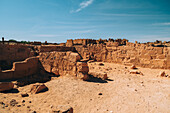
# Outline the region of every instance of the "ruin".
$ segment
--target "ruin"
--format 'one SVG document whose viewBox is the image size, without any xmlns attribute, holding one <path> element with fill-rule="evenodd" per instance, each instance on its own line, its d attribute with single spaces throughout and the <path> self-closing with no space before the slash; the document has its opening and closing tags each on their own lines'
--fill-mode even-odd
<svg viewBox="0 0 170 113">
<path fill-rule="evenodd" d="M 138 42 L 132 43 L 125 39 L 110 39 L 106 40 L 98 39 L 100 40 L 88 39 L 74 39 L 76 40 L 69 39 L 66 43 L 56 44 L 50 44 L 46 41 L 44 44 L 40 42 L 30 42 L 30 44 L 23 44 L 15 42 L 15 43 L 8 42 L 3 39 L 0 43 L 0 92 L 8 90 L 17 91 L 17 89 L 21 90 L 20 98 L 30 98 L 34 97 L 34 99 L 39 98 L 35 95 L 40 95 L 43 93 L 38 93 L 46 89 L 45 94 L 47 98 L 42 97 L 40 101 L 40 105 L 45 105 L 48 100 L 52 101 L 57 94 L 57 98 L 61 100 L 54 100 L 58 102 L 58 103 L 66 105 L 70 102 L 75 105 L 71 107 L 53 107 L 53 105 L 50 105 L 51 112 L 65 112 L 72 113 L 75 107 L 77 111 L 80 109 L 76 100 L 81 100 L 83 104 L 85 100 L 92 102 L 92 97 L 94 100 L 101 99 L 105 96 L 105 100 L 109 94 L 107 88 L 103 87 L 105 83 L 111 82 L 115 80 L 119 80 L 119 81 L 109 85 L 107 87 L 113 86 L 114 88 L 110 89 L 115 91 L 116 93 L 120 90 L 115 88 L 122 88 L 126 85 L 120 87 L 115 85 L 115 84 L 121 82 L 123 85 L 125 80 L 128 88 L 126 88 L 130 96 L 133 89 L 134 83 L 130 82 L 134 79 L 138 89 L 145 87 L 145 86 L 142 80 L 146 78 L 137 78 L 147 76 L 145 68 L 152 71 L 151 69 L 158 69 L 153 71 L 158 72 L 157 70 L 164 70 L 156 78 L 163 79 L 169 79 L 170 59 L 170 43 L 157 41 L 156 42 L 140 43 Z M 16 104 L 9 104 L 13 107 L 18 107 L 25 106 L 24 101 L 22 101 L 22 105 L 12 99 L 11 102 Z M 27 85 L 29 86 L 31 83 L 32 87 L 28 89 Z M 96 95 L 101 97 L 94 97 L 89 95 Z M 51 96 L 48 92 L 52 93 L 52 98 L 47 96 Z M 83 94 L 89 92 L 88 96 Z M 3 107 L 6 105 L 8 104 L 2 103 Z M 135 93 L 139 90 L 134 89 Z M 147 82 L 150 84 L 150 78 Z M 160 83 L 159 79 L 156 83 Z M 99 88 L 101 92 L 97 92 Z M 30 106 L 26 108 L 30 110 Z M 95 84 L 92 84 L 89 82 L 93 82 Z M 132 86 L 129 86 L 129 84 L 133 84 Z M 30 104 L 32 102 L 27 100 Z M 118 79 L 122 77 L 124 78 L 122 79 Z M 66 86 L 69 89 L 65 89 Z M 114 98 L 112 94 L 111 98 Z M 115 77 L 111 79 L 110 77 Z M 45 99 L 46 101 L 41 101 Z M 131 89 L 127 89 L 131 87 Z M 24 88 L 26 88 L 27 92 Z M 106 92 L 102 92 L 103 90 Z M 92 108 L 88 108 L 89 110 Z M 88 85 L 85 84 L 89 83 Z M 88 98 L 89 100 L 85 99 Z"/>
<path fill-rule="evenodd" d="M 103 62 L 117 63 L 125 65 L 130 65 L 128 66 L 135 65 L 141 67 L 161 69 L 170 69 L 170 47 L 155 47 L 148 44 L 132 43 L 125 39 L 118 39 L 114 40 L 114 39 L 105 40 L 99 39 L 100 40 L 86 39 L 77 39 L 73 40 L 67 40 L 66 44 L 61 44 L 67 46 L 55 45 L 18 45 L 0 44 L 0 68 L 1 66 L 0 75 L 0 80 L 15 79 L 35 74 L 39 71 L 41 66 L 48 72 L 57 75 L 65 75 L 67 74 L 75 76 L 80 73 L 80 64 L 78 67 L 79 62 L 93 60 L 98 62 L 102 61 Z M 82 64 L 82 70 L 87 70 L 86 72 L 82 72 L 84 75 L 88 73 L 88 70 Z M 160 43 L 158 40 L 156 43 Z"/>
</svg>

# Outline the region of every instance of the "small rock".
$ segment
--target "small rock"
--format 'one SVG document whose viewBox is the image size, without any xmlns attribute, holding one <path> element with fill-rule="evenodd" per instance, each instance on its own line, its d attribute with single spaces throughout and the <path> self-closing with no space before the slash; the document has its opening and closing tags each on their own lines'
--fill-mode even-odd
<svg viewBox="0 0 170 113">
<path fill-rule="evenodd" d="M 100 95 L 102 95 L 102 93 L 97 94 Z"/>
<path fill-rule="evenodd" d="M 50 108 L 53 108 L 53 105 L 50 105 Z"/>
<path fill-rule="evenodd" d="M 99 63 L 100 66 L 104 66 L 104 64 L 103 63 Z"/>
<path fill-rule="evenodd" d="M 131 70 L 130 73 L 131 74 L 138 74 L 143 75 L 143 73 L 139 71 L 135 70 Z"/>
<path fill-rule="evenodd" d="M 36 113 L 36 111 L 32 111 L 32 113 Z"/>
<path fill-rule="evenodd" d="M 30 96 L 26 93 L 23 93 L 22 92 L 21 97 L 27 97 Z"/>
<path fill-rule="evenodd" d="M 131 69 L 137 69 L 135 65 L 133 65 L 132 64 Z"/>
<path fill-rule="evenodd" d="M 137 91 L 137 89 L 134 90 Z"/>
<path fill-rule="evenodd" d="M 168 77 L 168 76 L 165 72 L 164 70 L 162 73 L 161 71 L 159 76 L 162 77 Z"/>
<path fill-rule="evenodd" d="M 26 100 L 22 100 L 22 103 L 26 102 L 24 101 Z"/>
<path fill-rule="evenodd" d="M 30 100 L 29 103 L 32 103 Z"/>
<path fill-rule="evenodd" d="M 4 105 L 6 103 L 0 102 L 1 105 Z"/>
<path fill-rule="evenodd" d="M 21 107 L 21 105 L 17 105 L 17 107 Z"/>
<path fill-rule="evenodd" d="M 27 108 L 30 108 L 30 106 L 27 106 Z"/>
</svg>

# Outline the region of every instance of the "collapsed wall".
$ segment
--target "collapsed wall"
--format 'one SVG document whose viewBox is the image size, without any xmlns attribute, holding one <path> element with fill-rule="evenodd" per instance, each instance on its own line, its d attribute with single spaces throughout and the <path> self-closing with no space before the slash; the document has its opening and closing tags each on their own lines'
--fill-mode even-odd
<svg viewBox="0 0 170 113">
<path fill-rule="evenodd" d="M 40 68 L 38 61 L 39 61 L 37 57 L 32 57 L 28 58 L 24 61 L 18 62 L 14 62 L 13 64 L 13 68 L 10 70 L 6 70 L 4 71 L 0 70 L 0 80 L 18 79 L 20 78 L 29 76 L 35 74 L 39 71 L 39 66 Z"/>
</svg>

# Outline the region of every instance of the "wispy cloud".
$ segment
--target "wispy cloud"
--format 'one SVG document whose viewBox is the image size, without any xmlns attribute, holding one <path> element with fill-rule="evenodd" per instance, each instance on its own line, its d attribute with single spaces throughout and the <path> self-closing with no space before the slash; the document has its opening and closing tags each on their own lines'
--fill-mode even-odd
<svg viewBox="0 0 170 113">
<path fill-rule="evenodd" d="M 79 12 L 83 9 L 87 7 L 91 4 L 92 4 L 94 0 L 89 0 L 85 1 L 79 4 L 79 8 L 78 9 L 74 11 L 73 9 L 71 12 L 71 13 L 75 13 Z"/>
<path fill-rule="evenodd" d="M 91 33 L 95 31 L 93 30 L 79 30 L 75 31 L 70 31 L 65 33 L 67 33 L 76 34 L 74 33 L 78 34 Z"/>
<path fill-rule="evenodd" d="M 170 25 L 170 22 L 167 22 L 163 23 L 156 23 L 151 25 L 163 25 L 167 26 Z"/>
<path fill-rule="evenodd" d="M 38 37 L 49 37 L 47 38 L 54 37 L 58 37 L 63 35 L 59 35 L 47 34 L 38 34 L 33 36 Z"/>
</svg>

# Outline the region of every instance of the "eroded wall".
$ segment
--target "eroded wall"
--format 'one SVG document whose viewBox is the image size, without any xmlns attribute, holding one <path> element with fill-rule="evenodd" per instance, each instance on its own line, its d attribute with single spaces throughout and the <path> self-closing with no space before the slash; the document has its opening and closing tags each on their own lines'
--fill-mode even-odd
<svg viewBox="0 0 170 113">
<path fill-rule="evenodd" d="M 100 61 L 118 63 L 127 65 L 131 65 L 134 64 L 138 66 L 150 68 L 157 68 L 166 69 L 170 69 L 170 48 L 168 47 L 153 47 L 146 44 L 140 44 L 136 43 L 136 44 L 128 42 L 127 41 L 126 45 L 119 46 L 116 41 L 105 45 L 103 44 L 95 44 L 85 45 L 87 46 L 81 45 L 75 46 L 76 49 L 81 56 L 85 59 L 93 59 L 97 61 Z"/>
<path fill-rule="evenodd" d="M 15 79 L 16 79 L 28 76 L 35 74 L 39 71 L 39 65 L 40 67 L 39 63 L 39 59 L 36 57 L 31 57 L 29 58 L 28 58 L 24 61 L 18 62 L 14 62 L 13 64 L 13 68 L 10 70 L 6 70 L 4 71 L 0 70 L 0 80 Z"/>
<path fill-rule="evenodd" d="M 76 75 L 77 71 L 76 66 L 77 61 L 79 61 L 81 59 L 78 53 L 70 52 L 71 51 L 65 52 L 59 52 L 55 51 L 53 52 L 44 52 L 40 53 L 39 58 L 40 61 L 42 65 L 47 72 L 53 73 L 57 75 L 64 75 L 68 74 L 72 75 Z"/>
<path fill-rule="evenodd" d="M 34 50 L 33 52 L 33 47 L 29 46 L 19 45 L 12 45 L 4 44 L 0 44 L 0 66 L 2 70 L 4 70 L 11 69 L 12 67 L 13 62 L 18 61 L 22 61 L 29 57 L 31 57 L 35 55 Z"/>
</svg>

